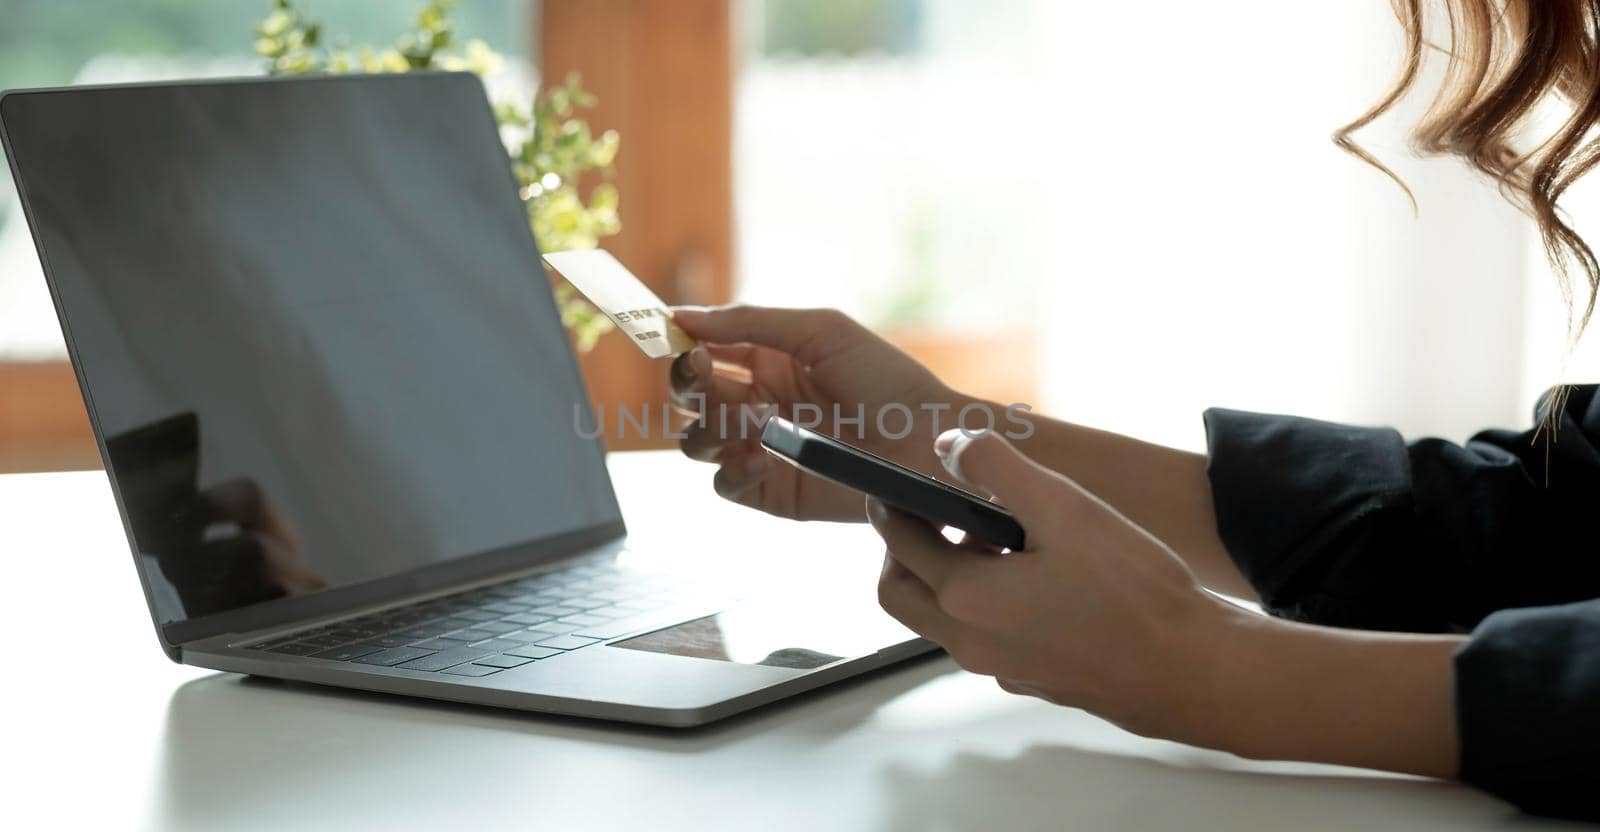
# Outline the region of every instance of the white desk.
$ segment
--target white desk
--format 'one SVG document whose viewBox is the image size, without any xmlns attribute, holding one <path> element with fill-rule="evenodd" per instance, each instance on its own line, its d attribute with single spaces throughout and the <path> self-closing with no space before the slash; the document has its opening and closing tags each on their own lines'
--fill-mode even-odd
<svg viewBox="0 0 1600 832">
<path fill-rule="evenodd" d="M 296 686 L 174 666 L 159 652 L 105 477 L 95 472 L 0 477 L 0 556 L 10 574 L 0 624 L 11 638 L 4 686 L 6 771 L 0 813 L 5 828 L 534 829 L 906 829 L 1025 828 L 1070 829 L 1466 829 L 1541 824 L 1465 787 L 1332 767 L 1249 763 L 1227 755 L 1134 737 L 1086 714 L 1004 694 L 991 681 L 963 674 L 946 657 L 928 659 L 685 734 Z M 710 470 L 671 454 L 627 454 L 612 461 L 631 529 L 647 536 L 680 516 L 732 525 L 782 523 L 717 501 L 709 488 Z M 638 484 L 683 483 L 672 506 L 640 506 Z M 835 530 L 874 562 L 881 551 L 866 529 Z"/>
</svg>

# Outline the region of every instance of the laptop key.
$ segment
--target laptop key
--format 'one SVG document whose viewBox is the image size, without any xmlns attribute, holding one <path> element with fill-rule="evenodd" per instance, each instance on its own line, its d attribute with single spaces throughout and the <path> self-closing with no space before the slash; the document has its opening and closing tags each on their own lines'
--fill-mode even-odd
<svg viewBox="0 0 1600 832">
<path fill-rule="evenodd" d="M 461 676 L 480 677 L 499 672 L 502 668 L 477 664 L 464 664 L 445 669 L 443 673 Z"/>
<path fill-rule="evenodd" d="M 530 663 L 534 659 L 509 655 L 493 655 L 475 660 L 475 665 L 499 668 L 511 668 Z"/>
<path fill-rule="evenodd" d="M 478 609 L 463 609 L 453 615 L 458 618 L 466 619 L 473 622 L 490 621 L 497 619 L 499 614 Z"/>
<path fill-rule="evenodd" d="M 325 647 L 317 645 L 298 643 L 280 644 L 269 649 L 270 651 L 289 655 L 307 656 L 322 651 Z"/>
<path fill-rule="evenodd" d="M 399 666 L 405 669 L 428 671 L 437 671 L 475 660 L 489 654 L 488 651 L 467 647 L 460 647 L 431 654 L 405 662 Z"/>
<path fill-rule="evenodd" d="M 665 617 L 659 614 L 648 613 L 605 623 L 576 628 L 573 635 L 601 639 L 609 639 L 647 628 L 655 624 L 671 623 L 670 617 Z"/>
<path fill-rule="evenodd" d="M 524 642 L 508 639 L 497 638 L 473 643 L 471 646 L 475 648 L 490 651 L 504 651 L 521 646 Z"/>
<path fill-rule="evenodd" d="M 356 663 L 368 664 L 382 666 L 391 666 L 430 655 L 434 651 L 413 647 L 398 647 L 387 649 L 355 659 Z"/>
<path fill-rule="evenodd" d="M 494 621 L 487 621 L 477 625 L 472 629 L 497 633 L 513 632 L 524 628 L 526 626 L 514 622 Z"/>
<path fill-rule="evenodd" d="M 464 642 L 474 642 L 491 638 L 499 634 L 488 629 L 468 628 L 447 634 L 443 637 Z"/>
<path fill-rule="evenodd" d="M 349 661 L 378 652 L 384 648 L 369 644 L 354 644 L 348 646 L 333 648 L 312 654 L 312 657 L 336 661 Z"/>
<path fill-rule="evenodd" d="M 432 650 L 446 650 L 464 646 L 467 642 L 443 638 L 436 638 L 416 642 L 413 646 L 423 649 Z"/>
<path fill-rule="evenodd" d="M 636 612 L 643 612 L 652 610 L 667 606 L 669 602 L 655 599 L 637 598 L 629 600 L 617 602 L 614 606 L 632 610 Z"/>
<path fill-rule="evenodd" d="M 537 630 L 524 630 L 511 633 L 504 634 L 497 636 L 497 640 L 507 640 L 519 643 L 530 643 L 545 639 L 555 634 L 549 632 Z"/>
<path fill-rule="evenodd" d="M 578 637 L 571 635 L 563 635 L 537 642 L 538 646 L 550 647 L 561 650 L 572 650 L 598 643 L 599 639 Z"/>
<path fill-rule="evenodd" d="M 532 644 L 528 644 L 505 650 L 505 654 L 532 659 L 542 659 L 561 654 L 563 651 L 552 648 L 542 647 Z"/>
<path fill-rule="evenodd" d="M 557 617 L 578 613 L 582 611 L 581 609 L 558 604 L 538 607 L 531 609 L 532 613 Z"/>
<path fill-rule="evenodd" d="M 527 613 L 506 616 L 502 621 L 514 624 L 525 626 L 539 624 L 551 620 L 552 616 L 539 615 Z"/>
<path fill-rule="evenodd" d="M 414 640 L 391 635 L 385 635 L 369 639 L 362 643 L 374 645 L 380 648 L 400 647 L 409 645 Z"/>
<path fill-rule="evenodd" d="M 441 632 L 460 629 L 472 626 L 476 622 L 457 615 L 452 615 L 435 619 L 422 626 L 439 627 Z"/>
<path fill-rule="evenodd" d="M 413 640 L 431 638 L 455 628 L 427 626 L 414 626 L 392 633 L 393 636 L 404 638 L 409 638 Z"/>
</svg>

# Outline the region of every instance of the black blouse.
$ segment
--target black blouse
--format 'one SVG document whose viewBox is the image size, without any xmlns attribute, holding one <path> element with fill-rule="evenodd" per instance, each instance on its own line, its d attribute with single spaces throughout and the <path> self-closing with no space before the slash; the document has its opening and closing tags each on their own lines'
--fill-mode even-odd
<svg viewBox="0 0 1600 832">
<path fill-rule="evenodd" d="M 1407 443 L 1393 429 L 1346 426 L 1293 417 L 1213 409 L 1204 414 L 1210 450 L 1209 470 L 1221 538 L 1271 614 L 1339 627 L 1419 632 L 1471 632 L 1454 657 L 1461 778 L 1537 813 L 1600 820 L 1600 543 L 1600 399 L 1594 386 L 1573 387 L 1554 435 L 1486 430 L 1461 446 L 1431 438 Z"/>
</svg>

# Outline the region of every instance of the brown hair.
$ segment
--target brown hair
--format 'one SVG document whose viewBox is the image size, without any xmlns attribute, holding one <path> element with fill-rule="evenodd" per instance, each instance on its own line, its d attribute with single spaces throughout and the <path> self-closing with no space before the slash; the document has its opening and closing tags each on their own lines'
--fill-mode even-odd
<svg viewBox="0 0 1600 832">
<path fill-rule="evenodd" d="M 1336 144 L 1390 176 L 1416 201 L 1399 176 L 1352 140 L 1352 135 L 1392 108 L 1415 86 L 1426 54 L 1438 51 L 1447 59 L 1443 82 L 1414 134 L 1414 147 L 1424 155 L 1456 155 L 1496 181 L 1502 193 L 1536 221 L 1546 251 L 1570 310 L 1578 310 L 1574 300 L 1575 274 L 1582 274 L 1588 294 L 1569 336 L 1580 335 L 1593 313 L 1600 284 L 1600 260 L 1564 216 L 1558 202 L 1573 183 L 1600 163 L 1600 144 L 1589 137 L 1600 118 L 1600 48 L 1600 0 L 1390 0 L 1408 39 L 1405 60 L 1396 84 L 1375 106 L 1333 135 Z M 1560 99 L 1570 109 L 1565 120 L 1549 135 L 1528 143 L 1524 135 L 1542 102 Z M 1430 40 L 1429 24 L 1448 40 Z"/>
<path fill-rule="evenodd" d="M 1396 174 L 1352 139 L 1352 135 L 1387 112 L 1416 85 L 1425 53 L 1437 51 L 1445 56 L 1445 79 L 1414 133 L 1413 145 L 1423 155 L 1456 155 L 1495 180 L 1506 197 L 1533 218 L 1570 313 L 1575 309 L 1573 271 L 1581 272 L 1587 296 L 1575 327 L 1568 316 L 1568 338 L 1576 341 L 1595 312 L 1595 294 L 1600 293 L 1600 260 L 1562 214 L 1561 195 L 1600 162 L 1600 142 L 1589 138 L 1600 117 L 1600 0 L 1389 0 L 1406 33 L 1406 53 L 1399 79 L 1377 104 L 1333 134 L 1333 142 L 1396 181 L 1416 209 L 1416 198 Z M 1564 101 L 1569 113 L 1554 133 L 1520 150 L 1517 145 L 1543 102 Z M 1543 398 L 1538 434 L 1546 436 L 1546 467 L 1549 471 L 1549 445 L 1557 436 L 1570 387 L 1561 384 Z M 1434 11 L 1445 21 L 1448 38 L 1443 45 L 1430 41 L 1424 7 Z"/>
</svg>

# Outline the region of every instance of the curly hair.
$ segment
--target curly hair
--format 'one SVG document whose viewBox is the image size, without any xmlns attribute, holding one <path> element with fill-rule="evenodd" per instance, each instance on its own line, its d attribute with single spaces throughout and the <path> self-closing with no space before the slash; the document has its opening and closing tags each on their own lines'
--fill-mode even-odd
<svg viewBox="0 0 1600 832">
<path fill-rule="evenodd" d="M 1379 102 L 1333 134 L 1333 142 L 1396 181 L 1416 209 L 1416 198 L 1398 175 L 1355 141 L 1354 134 L 1390 110 L 1414 88 L 1427 54 L 1438 53 L 1445 58 L 1445 77 L 1413 134 L 1413 146 L 1421 155 L 1455 155 L 1497 181 L 1500 191 L 1538 224 L 1541 241 L 1568 308 L 1568 338 L 1575 343 L 1589 323 L 1600 288 L 1600 260 L 1562 212 L 1562 194 L 1600 162 L 1600 141 L 1592 137 L 1600 116 L 1600 0 L 1389 0 L 1406 34 L 1405 60 L 1395 83 Z M 1542 400 L 1539 434 L 1554 441 L 1570 388 L 1563 383 Z M 1530 139 L 1531 128 L 1545 102 L 1558 102 L 1566 115 L 1554 131 Z M 1586 300 L 1574 303 L 1580 276 Z M 1444 38 L 1442 43 L 1430 37 L 1429 26 Z"/>
<path fill-rule="evenodd" d="M 1576 327 L 1569 316 L 1569 337 L 1581 335 L 1594 311 L 1600 283 L 1600 260 L 1565 217 L 1559 202 L 1573 183 L 1600 163 L 1600 143 L 1590 136 L 1600 117 L 1600 0 L 1390 0 L 1406 34 L 1406 56 L 1396 83 L 1376 105 L 1334 133 L 1334 143 L 1392 178 L 1416 201 L 1400 177 L 1354 141 L 1353 134 L 1391 109 L 1415 87 L 1426 56 L 1437 52 L 1446 62 L 1443 80 L 1413 136 L 1413 145 L 1420 154 L 1457 156 L 1496 181 L 1502 193 L 1534 220 L 1570 311 L 1576 313 Z M 1543 136 L 1529 136 L 1542 104 L 1560 103 L 1565 117 L 1557 128 Z M 1587 296 L 1581 306 L 1574 301 L 1580 276 Z"/>
</svg>

